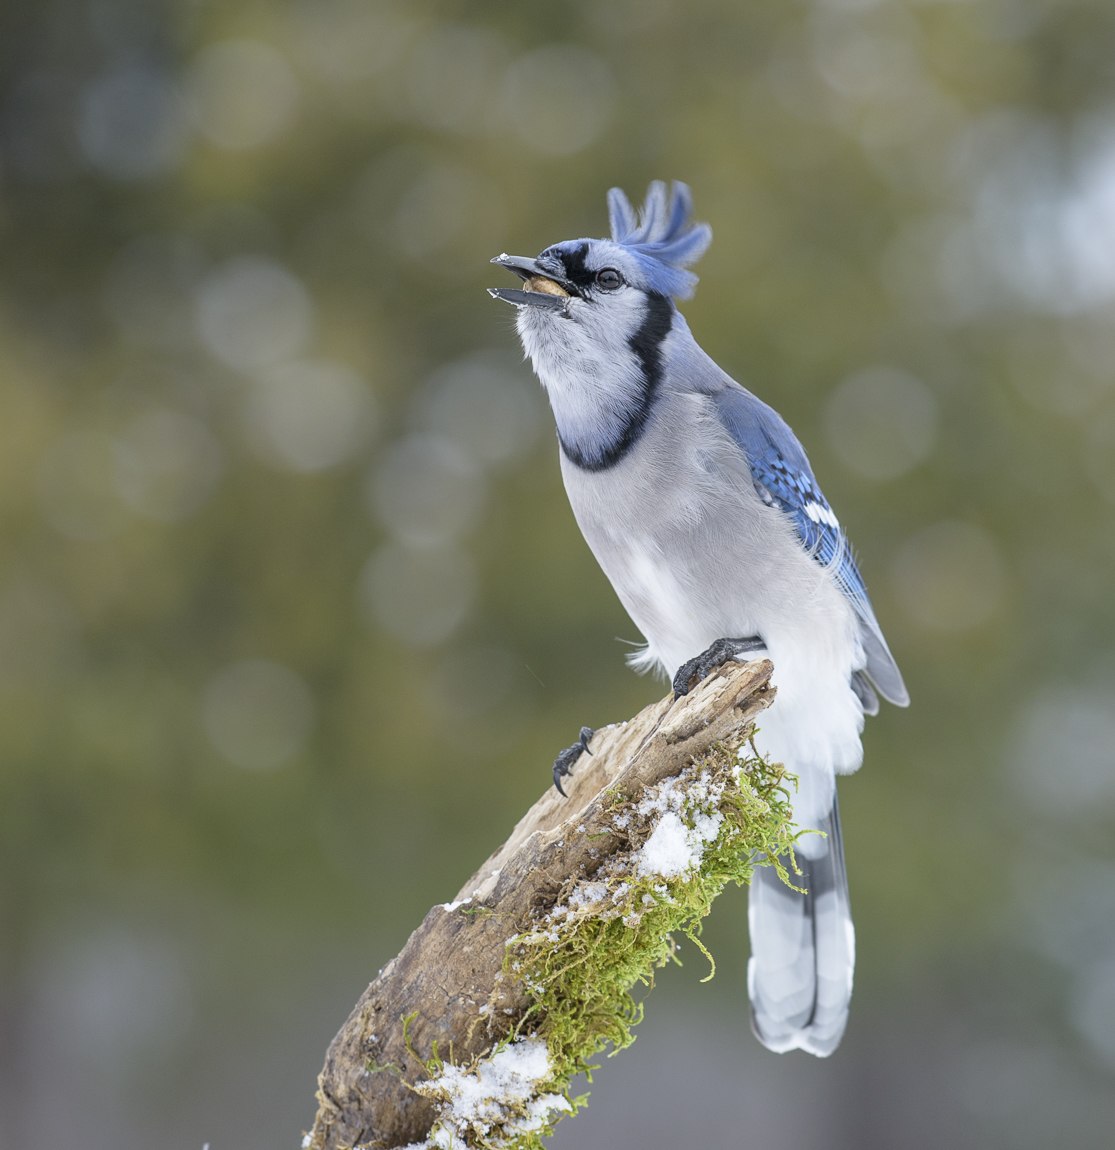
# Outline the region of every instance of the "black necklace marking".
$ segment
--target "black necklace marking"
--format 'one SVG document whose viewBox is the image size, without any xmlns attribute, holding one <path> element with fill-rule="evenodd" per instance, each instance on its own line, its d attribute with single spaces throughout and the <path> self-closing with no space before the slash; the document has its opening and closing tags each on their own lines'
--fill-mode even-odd
<svg viewBox="0 0 1115 1150">
<path fill-rule="evenodd" d="M 618 437 L 599 451 L 590 454 L 567 442 L 559 435 L 561 449 L 570 462 L 583 470 L 594 472 L 607 470 L 622 460 L 641 437 L 656 396 L 662 373 L 661 345 L 672 327 L 673 307 L 668 297 L 651 291 L 647 296 L 647 310 L 642 322 L 627 342 L 642 368 L 643 388 L 638 400 Z"/>
</svg>

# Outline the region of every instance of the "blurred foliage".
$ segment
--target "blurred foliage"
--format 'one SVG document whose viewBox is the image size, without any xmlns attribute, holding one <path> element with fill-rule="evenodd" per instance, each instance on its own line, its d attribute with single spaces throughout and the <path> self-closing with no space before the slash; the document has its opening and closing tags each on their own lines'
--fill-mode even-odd
<svg viewBox="0 0 1115 1150">
<path fill-rule="evenodd" d="M 687 317 L 706 350 L 789 418 L 849 530 L 915 703 L 869 724 L 866 770 L 842 791 L 862 954 L 853 1029 L 838 1063 L 792 1067 L 794 1079 L 821 1084 L 825 1146 L 1047 1146 L 1054 1134 L 1097 1145 L 1115 1118 L 1115 753 L 1112 566 L 1115 561 L 1115 10 L 1107 0 L 638 0 L 535 2 L 46 0 L 0 12 L 0 389 L 0 521 L 6 537 L 0 579 L 0 1139 L 22 1148 L 81 1134 L 83 1146 L 274 1145 L 310 1119 L 311 1082 L 326 1042 L 376 964 L 392 956 L 430 902 L 448 897 L 547 782 L 547 762 L 581 725 L 627 716 L 660 689 L 626 671 L 615 636 L 637 638 L 576 532 L 562 492 L 544 399 L 519 357 L 509 312 L 486 297 L 490 256 L 605 230 L 604 190 L 617 183 L 637 195 L 651 178 L 684 178 L 716 235 Z M 734 1019 L 741 1068 L 771 1078 L 745 1033 L 743 983 L 722 966 L 717 1017 Z M 757 1131 L 770 1097 L 732 1092 L 690 1121 L 712 1143 L 746 1102 Z M 742 949 L 738 912 L 709 927 Z M 867 1103 L 870 1073 L 889 1084 L 888 1108 Z M 820 1144 L 805 1117 L 796 1144 Z"/>
</svg>

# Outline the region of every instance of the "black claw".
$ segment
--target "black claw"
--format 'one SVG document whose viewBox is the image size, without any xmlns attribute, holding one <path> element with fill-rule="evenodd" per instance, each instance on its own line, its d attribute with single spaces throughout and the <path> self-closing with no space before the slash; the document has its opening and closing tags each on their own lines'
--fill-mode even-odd
<svg viewBox="0 0 1115 1150">
<path fill-rule="evenodd" d="M 568 797 L 561 784 L 561 779 L 572 773 L 573 768 L 584 752 L 593 755 L 588 745 L 594 733 L 595 729 L 585 726 L 581 728 L 578 741 L 560 752 L 555 759 L 553 766 L 553 776 L 554 786 L 563 797 Z"/>
<path fill-rule="evenodd" d="M 675 700 L 688 694 L 691 688 L 702 681 L 714 670 L 743 654 L 762 649 L 766 646 L 758 635 L 745 638 L 724 638 L 716 640 L 706 651 L 684 663 L 675 674 L 672 684 Z"/>
</svg>

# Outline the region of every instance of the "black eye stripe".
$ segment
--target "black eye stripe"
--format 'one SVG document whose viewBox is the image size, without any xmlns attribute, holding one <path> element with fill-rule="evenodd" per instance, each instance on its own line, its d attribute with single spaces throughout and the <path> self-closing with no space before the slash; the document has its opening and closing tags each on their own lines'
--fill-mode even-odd
<svg viewBox="0 0 1115 1150">
<path fill-rule="evenodd" d="M 613 291 L 627 283 L 621 272 L 614 267 L 588 268 L 587 261 L 590 246 L 586 243 L 556 245 L 543 251 L 539 257 L 539 264 L 544 268 L 548 265 L 562 268 L 564 282 L 581 291 L 577 294 L 583 294 L 586 289 Z"/>
<path fill-rule="evenodd" d="M 586 288 L 592 286 L 595 280 L 595 272 L 588 269 L 585 263 L 588 251 L 588 244 L 582 244 L 570 247 L 562 246 L 548 249 L 541 254 L 540 261 L 558 261 L 565 270 L 565 278 L 575 286 Z"/>
</svg>

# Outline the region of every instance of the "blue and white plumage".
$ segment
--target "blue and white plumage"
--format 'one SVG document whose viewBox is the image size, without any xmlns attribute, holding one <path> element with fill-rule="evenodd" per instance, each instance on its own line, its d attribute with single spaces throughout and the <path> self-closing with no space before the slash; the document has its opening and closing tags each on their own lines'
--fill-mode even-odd
<svg viewBox="0 0 1115 1150">
<path fill-rule="evenodd" d="M 820 1056 L 833 1052 L 845 1028 L 852 985 L 854 944 L 834 779 L 859 768 L 864 714 L 877 712 L 879 696 L 902 706 L 909 702 L 905 686 L 880 630 L 843 529 L 822 493 L 801 445 L 779 415 L 722 371 L 697 344 L 673 300 L 691 296 L 697 277 L 688 270 L 712 240 L 708 225 L 692 223 L 690 193 L 684 185 L 655 182 L 638 214 L 618 188 L 608 194 L 612 237 L 555 243 L 536 258 L 501 256 L 494 261 L 519 275 L 522 289 L 492 289 L 492 295 L 518 306 L 517 331 L 553 406 L 562 473 L 572 508 L 586 540 L 647 644 L 633 664 L 673 674 L 720 639 L 757 636 L 773 664 L 777 696 L 756 738 L 759 749 L 799 777 L 793 812 L 799 826 L 826 832 L 801 838 L 798 853 L 805 896 L 783 885 L 771 867 L 757 867 L 749 901 L 752 951 L 748 972 L 754 1030 L 772 1050 L 803 1049 Z"/>
</svg>

